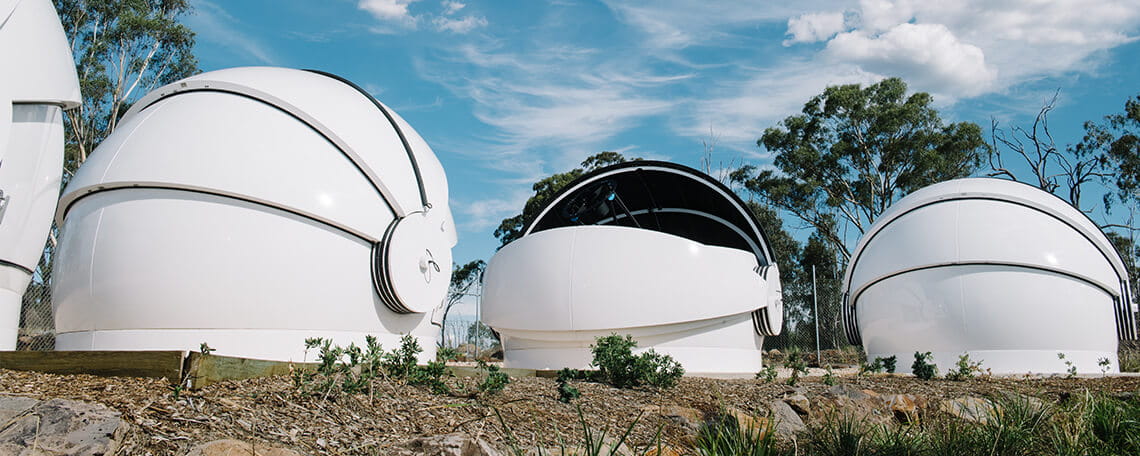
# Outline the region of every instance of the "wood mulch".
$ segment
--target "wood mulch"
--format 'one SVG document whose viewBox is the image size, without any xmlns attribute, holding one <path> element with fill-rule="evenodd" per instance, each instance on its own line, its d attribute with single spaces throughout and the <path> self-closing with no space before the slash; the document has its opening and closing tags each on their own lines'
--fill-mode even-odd
<svg viewBox="0 0 1140 456">
<path fill-rule="evenodd" d="M 83 375 L 53 375 L 0 369 L 0 394 L 48 398 L 63 398 L 102 403 L 120 411 L 131 426 L 120 454 L 182 455 L 195 445 L 218 439 L 234 438 L 271 446 L 292 448 L 306 454 L 386 454 L 385 449 L 416 437 L 461 432 L 501 442 L 510 434 L 523 446 L 556 446 L 559 441 L 580 442 L 579 409 L 590 428 L 618 433 L 639 417 L 631 438 L 635 444 L 649 443 L 660 428 L 666 441 L 677 441 L 683 435 L 680 429 L 654 413 L 642 413 L 650 406 L 683 406 L 710 412 L 729 406 L 759 412 L 767 402 L 784 397 L 792 389 L 781 381 L 684 378 L 676 388 L 665 390 L 620 390 L 597 384 L 577 383 L 583 397 L 572 404 L 558 403 L 554 380 L 542 378 L 514 378 L 502 393 L 479 399 L 432 394 L 428 389 L 377 379 L 368 394 L 319 396 L 299 391 L 290 377 L 263 378 L 215 384 L 198 391 L 176 391 L 163 379 L 106 378 Z M 935 399 L 991 395 L 1007 390 L 1055 401 L 1089 390 L 1122 397 L 1140 393 L 1140 377 L 1014 379 L 996 378 L 956 382 L 944 380 L 922 381 L 909 377 L 885 376 L 862 377 L 844 376 L 839 381 L 883 394 L 908 393 Z M 810 395 L 821 394 L 829 388 L 818 376 L 801 380 L 798 391 Z M 474 379 L 452 379 L 471 388 Z"/>
</svg>

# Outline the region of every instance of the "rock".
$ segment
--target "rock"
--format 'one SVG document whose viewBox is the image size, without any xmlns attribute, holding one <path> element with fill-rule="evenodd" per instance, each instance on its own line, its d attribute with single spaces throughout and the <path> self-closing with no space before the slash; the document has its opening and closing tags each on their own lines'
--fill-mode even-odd
<svg viewBox="0 0 1140 456">
<path fill-rule="evenodd" d="M 778 349 L 772 349 L 768 351 L 768 355 L 771 356 L 778 356 L 782 355 L 782 351 L 781 353 Z"/>
<path fill-rule="evenodd" d="M 502 453 L 484 440 L 460 433 L 449 434 L 418 438 L 405 443 L 404 447 L 411 450 L 411 454 L 431 456 L 502 456 Z"/>
<path fill-rule="evenodd" d="M 834 397 L 844 397 L 858 401 L 869 399 L 878 396 L 878 394 L 870 390 L 862 390 L 850 384 L 839 384 L 831 387 L 826 393 L 827 394 Z"/>
<path fill-rule="evenodd" d="M 775 422 L 775 432 L 778 437 L 789 438 L 794 437 L 796 433 L 805 431 L 807 428 L 802 419 L 793 408 L 787 402 L 776 400 L 770 402 L 768 405 L 772 418 Z"/>
<path fill-rule="evenodd" d="M 1001 412 L 1001 407 L 997 404 L 988 400 L 975 397 L 962 397 L 957 399 L 947 400 L 943 400 L 939 405 L 939 410 L 964 420 L 984 424 L 988 424 L 995 420 Z"/>
<path fill-rule="evenodd" d="M 725 415 L 730 416 L 736 420 L 740 433 L 746 437 L 754 435 L 759 432 L 762 436 L 769 431 L 770 421 L 766 418 L 756 416 L 746 411 L 734 407 L 730 407 L 725 410 Z"/>
<path fill-rule="evenodd" d="M 214 440 L 213 441 L 197 446 L 190 451 L 186 456 L 301 456 L 297 452 L 289 449 L 273 447 L 266 445 L 256 445 L 250 442 L 232 439 Z"/>
<path fill-rule="evenodd" d="M 918 422 L 921 400 L 914 395 L 906 394 L 894 394 L 890 395 L 884 395 L 879 398 L 886 408 L 890 409 L 897 421 L 904 424 L 913 423 Z"/>
<path fill-rule="evenodd" d="M 700 427 L 704 420 L 704 413 L 694 408 L 675 406 L 660 407 L 653 411 L 672 423 L 677 425 L 685 431 L 692 434 L 694 438 L 699 431 Z"/>
<path fill-rule="evenodd" d="M 667 445 L 662 445 L 660 449 L 655 447 L 650 449 L 645 452 L 645 456 L 681 456 L 685 453 L 671 446 Z"/>
<path fill-rule="evenodd" d="M 810 414 L 810 400 L 803 394 L 798 393 L 783 399 L 783 401 L 793 409 L 798 414 L 806 416 Z"/>
<path fill-rule="evenodd" d="M 36 405 L 39 401 L 33 398 L 16 396 L 0 396 L 0 425 L 5 425 L 14 418 L 25 413 Z"/>
<path fill-rule="evenodd" d="M 113 454 L 118 450 L 128 425 L 120 417 L 120 413 L 103 405 L 60 399 L 37 402 L 29 408 L 27 398 L 5 398 L 18 399 L 1 408 L 8 418 L 0 432 L 0 454 L 48 456 L 62 455 L 89 456 Z"/>
</svg>

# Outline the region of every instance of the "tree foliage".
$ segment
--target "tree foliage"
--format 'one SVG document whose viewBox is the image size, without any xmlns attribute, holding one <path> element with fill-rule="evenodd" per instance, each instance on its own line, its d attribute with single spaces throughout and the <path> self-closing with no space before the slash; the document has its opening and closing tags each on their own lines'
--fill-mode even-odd
<svg viewBox="0 0 1140 456">
<path fill-rule="evenodd" d="M 83 105 L 67 114 L 66 133 L 65 182 L 103 139 L 115 129 L 120 118 L 135 100 L 158 86 L 192 75 L 198 71 L 197 61 L 193 54 L 194 32 L 178 21 L 192 10 L 189 0 L 54 0 L 75 59 L 83 100 Z"/>
<path fill-rule="evenodd" d="M 890 78 L 866 87 L 855 85 L 831 86 L 805 104 L 800 115 L 787 117 L 777 126 L 766 129 L 757 145 L 775 154 L 774 170 L 745 166 L 732 173 L 732 179 L 770 204 L 789 212 L 809 225 L 846 260 L 851 254 L 847 241 L 863 233 L 874 219 L 895 201 L 912 191 L 939 181 L 968 176 L 975 170 L 988 147 L 977 124 L 966 122 L 944 124 L 927 93 L 906 94 L 907 86 L 901 79 Z M 847 228 L 855 229 L 854 237 L 847 236 Z"/>
<path fill-rule="evenodd" d="M 521 237 L 526 227 L 537 217 L 539 213 L 557 192 L 565 186 L 588 172 L 607 166 L 628 161 L 618 152 L 604 151 L 587 158 L 578 167 L 566 172 L 555 174 L 540 180 L 531 187 L 534 193 L 525 203 L 522 213 L 510 217 L 503 220 L 493 233 L 501 242 L 500 248 Z"/>
<path fill-rule="evenodd" d="M 1106 116 L 1104 123 L 1085 122 L 1086 138 L 1091 137 L 1095 139 L 1085 141 L 1101 146 L 1106 160 L 1116 170 L 1115 181 L 1118 199 L 1134 203 L 1140 200 L 1140 94 L 1125 101 L 1124 112 Z"/>
</svg>

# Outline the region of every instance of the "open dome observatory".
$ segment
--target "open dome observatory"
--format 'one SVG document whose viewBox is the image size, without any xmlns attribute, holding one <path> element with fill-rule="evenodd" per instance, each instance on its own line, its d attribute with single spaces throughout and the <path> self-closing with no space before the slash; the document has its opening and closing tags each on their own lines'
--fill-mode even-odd
<svg viewBox="0 0 1140 456">
<path fill-rule="evenodd" d="M 783 322 L 780 277 L 767 240 L 748 206 L 718 181 L 694 169 L 666 162 L 634 161 L 599 169 L 577 179 L 558 193 L 525 230 L 523 236 L 502 248 L 490 261 L 485 273 L 482 320 L 502 336 L 506 366 L 537 369 L 586 368 L 591 361 L 589 346 L 598 337 L 614 333 L 633 336 L 641 350 L 652 349 L 672 356 L 691 374 L 750 375 L 760 370 L 763 336 L 779 334 Z"/>
<path fill-rule="evenodd" d="M 0 350 L 16 349 L 22 299 L 41 257 L 50 231 L 61 181 L 64 147 L 63 110 L 78 106 L 81 100 L 79 86 L 69 44 L 52 3 L 47 0 L 0 0 Z"/>
<path fill-rule="evenodd" d="M 344 345 L 374 334 L 385 348 L 396 348 L 401 334 L 415 335 L 425 350 L 421 359 L 433 358 L 437 336 L 431 317 L 445 297 L 451 271 L 451 248 L 457 243 L 444 170 L 427 144 L 400 116 L 349 81 L 322 72 L 254 66 L 208 72 L 160 88 L 138 101 L 67 186 L 56 215 L 63 232 L 56 264 L 54 290 L 58 350 L 195 350 L 204 342 L 224 355 L 281 360 L 302 360 L 305 338 L 324 337 Z"/>
<path fill-rule="evenodd" d="M 1118 372 L 1118 339 L 1135 339 L 1134 309 L 1124 262 L 1108 238 L 1087 216 L 1056 196 L 1025 184 L 1000 179 L 972 178 L 947 181 L 921 189 L 894 203 L 865 233 L 851 258 L 845 277 L 844 323 L 850 342 L 863 344 L 869 358 L 897 356 L 900 364 L 909 366 L 916 352 L 931 352 L 940 372 L 949 372 L 963 353 L 994 373 L 1063 373 L 1072 365 L 1080 373 Z"/>
</svg>

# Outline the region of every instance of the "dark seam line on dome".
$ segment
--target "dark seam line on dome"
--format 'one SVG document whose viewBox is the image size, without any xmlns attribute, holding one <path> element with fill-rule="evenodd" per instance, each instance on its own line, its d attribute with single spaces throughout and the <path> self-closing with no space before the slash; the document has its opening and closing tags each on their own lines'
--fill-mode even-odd
<svg viewBox="0 0 1140 456">
<path fill-rule="evenodd" d="M 270 106 L 279 111 L 300 122 L 319 135 L 340 152 L 345 159 L 359 172 L 376 192 L 384 202 L 394 217 L 399 217 L 391 202 L 390 203 L 378 186 L 369 179 L 367 173 L 343 150 L 327 136 L 313 125 L 303 119 L 279 106 L 262 99 L 241 92 L 211 87 L 204 87 L 202 88 L 192 88 L 169 94 L 158 99 L 139 110 L 139 113 L 163 100 L 177 96 L 198 92 L 214 92 L 230 94 L 256 101 L 265 105 Z"/>
<path fill-rule="evenodd" d="M 1038 268 L 1030 266 L 1000 262 L 969 262 L 965 263 L 960 263 L 940 264 L 920 267 L 894 273 L 877 279 L 862 287 L 859 293 L 851 297 L 849 306 L 854 317 L 857 300 L 869 289 L 875 285 L 889 279 L 902 275 L 914 272 L 942 268 L 968 266 L 1004 266 L 1056 274 L 1072 278 L 1092 286 L 1103 291 L 1112 296 L 1112 290 L 1107 289 L 1101 285 L 1076 275 L 1065 272 L 1054 270 Z"/>
<path fill-rule="evenodd" d="M 895 221 L 900 219 L 907 214 L 926 207 L 943 203 L 957 201 L 974 200 L 993 201 L 1021 206 L 1048 216 L 1059 221 L 1075 231 L 1088 241 L 1111 266 L 1112 260 L 1090 237 L 1062 218 L 1033 206 L 1019 202 L 993 197 L 962 197 L 960 198 L 953 198 L 934 201 L 920 205 L 905 211 L 889 220 L 870 237 L 864 245 L 869 246 L 871 242 L 888 226 Z M 848 270 L 853 272 L 859 261 L 864 256 L 861 250 L 858 256 L 848 265 Z M 1116 273 L 1118 280 L 1123 279 L 1113 266 L 1114 273 Z"/>
<path fill-rule="evenodd" d="M 197 189 L 151 185 L 130 185 L 118 187 L 104 188 L 86 193 L 76 198 L 70 202 L 64 212 L 65 213 L 78 202 L 90 196 L 102 193 L 124 190 L 145 189 L 175 191 L 208 195 L 226 199 L 237 200 L 278 211 L 298 216 L 336 230 L 371 244 L 373 241 L 345 229 L 295 210 L 266 204 L 258 201 L 233 195 Z"/>
<path fill-rule="evenodd" d="M 0 260 L 0 266 L 14 267 L 15 268 L 23 271 L 29 274 L 34 274 L 34 271 L 16 263 L 1 259 Z"/>
<path fill-rule="evenodd" d="M 408 141 L 392 115 L 381 103 L 364 89 L 351 81 L 337 75 L 319 70 L 307 69 L 306 71 L 325 76 L 339 81 L 347 85 L 356 90 L 367 98 L 377 109 L 381 111 L 399 137 L 413 168 L 421 200 L 422 208 L 427 209 L 430 205 L 427 198 L 426 191 L 418 163 Z"/>
</svg>

